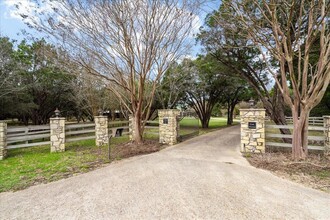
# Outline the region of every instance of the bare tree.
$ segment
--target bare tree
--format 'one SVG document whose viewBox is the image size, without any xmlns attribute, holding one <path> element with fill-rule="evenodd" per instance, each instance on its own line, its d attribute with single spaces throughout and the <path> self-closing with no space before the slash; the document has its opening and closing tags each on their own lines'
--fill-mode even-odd
<svg viewBox="0 0 330 220">
<path fill-rule="evenodd" d="M 308 119 L 310 111 L 320 102 L 329 84 L 330 78 L 330 37 L 328 24 L 329 20 L 329 1 L 321 0 L 304 1 L 288 0 L 234 0 L 232 1 L 225 1 L 229 8 L 233 9 L 235 16 L 238 20 L 238 25 L 241 30 L 240 37 L 250 40 L 258 47 L 268 71 L 272 76 L 286 103 L 291 109 L 294 123 L 292 152 L 294 160 L 304 158 L 308 155 L 307 143 L 308 131 Z M 319 59 L 315 62 L 311 60 L 312 48 L 317 42 L 319 45 L 318 55 Z M 234 30 L 236 27 L 231 24 L 222 21 L 223 28 Z M 275 65 L 271 65 L 272 58 L 275 60 Z"/>
<path fill-rule="evenodd" d="M 72 80 L 68 86 L 70 86 L 74 92 L 72 95 L 72 99 L 76 104 L 80 108 L 78 113 L 87 115 L 90 120 L 94 120 L 94 116 L 98 115 L 100 110 L 111 110 L 111 114 L 116 110 L 120 109 L 120 104 L 117 99 L 112 92 L 106 89 L 106 83 L 93 76 L 87 74 L 83 74 L 83 71 L 76 75 L 75 80 Z M 79 120 L 81 115 L 77 114 Z"/>
<path fill-rule="evenodd" d="M 135 119 L 135 132 L 134 141 L 140 144 L 143 140 L 142 136 L 144 129 L 144 117 L 148 118 L 158 82 L 171 63 L 176 60 L 187 51 L 196 23 L 198 10 L 201 4 L 200 0 L 105 0 L 101 1 L 87 0 L 72 0 L 47 2 L 53 10 L 45 12 L 40 9 L 44 7 L 44 1 L 37 1 L 40 13 L 36 16 L 22 15 L 31 26 L 48 34 L 52 37 L 61 41 L 63 46 L 77 63 L 86 69 L 88 73 L 106 79 L 110 90 L 115 93 L 121 102 Z"/>
</svg>

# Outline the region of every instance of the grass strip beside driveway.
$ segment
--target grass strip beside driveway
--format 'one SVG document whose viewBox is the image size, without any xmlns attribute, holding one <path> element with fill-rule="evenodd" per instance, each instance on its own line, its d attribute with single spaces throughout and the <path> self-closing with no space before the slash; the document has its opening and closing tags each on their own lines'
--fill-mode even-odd
<svg viewBox="0 0 330 220">
<path fill-rule="evenodd" d="M 145 137 L 148 141 L 142 146 L 130 146 L 128 135 L 111 139 L 112 156 L 110 161 L 108 158 L 108 146 L 96 147 L 95 140 L 88 140 L 71 143 L 66 144 L 66 148 L 65 152 L 55 153 L 50 153 L 50 146 L 41 146 L 17 149 L 12 149 L 8 151 L 8 157 L 4 160 L 0 161 L 0 192 L 20 190 L 36 184 L 45 183 L 65 178 L 92 170 L 116 160 L 140 154 L 144 154 L 156 151 L 163 147 L 157 146 L 158 139 L 158 135 L 153 134 L 145 135 Z M 203 134 L 221 128 L 226 127 L 226 119 L 222 118 L 211 118 L 209 129 L 200 129 L 200 124 L 198 119 L 192 118 L 184 118 L 180 123 L 180 132 L 183 134 L 199 129 L 199 134 Z"/>
<path fill-rule="evenodd" d="M 68 177 L 79 173 L 83 173 L 93 169 L 98 166 L 111 162 L 108 158 L 108 146 L 96 147 L 95 144 L 95 140 L 88 140 L 67 144 L 65 152 L 55 153 L 50 153 L 50 146 L 43 146 L 9 150 L 8 157 L 4 160 L 0 161 L 0 192 L 23 189 L 32 185 L 49 182 Z M 124 136 L 122 137 L 114 138 L 110 141 L 112 146 L 127 142 L 128 142 L 128 136 Z"/>
</svg>

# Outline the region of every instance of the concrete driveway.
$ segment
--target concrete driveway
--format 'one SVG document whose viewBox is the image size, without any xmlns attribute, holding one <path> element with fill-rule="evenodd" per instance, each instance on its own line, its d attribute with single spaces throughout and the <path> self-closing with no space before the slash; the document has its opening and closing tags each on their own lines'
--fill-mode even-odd
<svg viewBox="0 0 330 220">
<path fill-rule="evenodd" d="M 84 174 L 44 185 L 40 185 L 21 191 L 0 194 L 0 219 L 310 219 L 330 219 L 330 195 L 279 178 L 268 172 L 250 166 L 245 159 L 241 157 L 238 146 L 240 141 L 239 132 L 239 125 L 200 136 L 157 153 L 127 159 L 100 169 Z"/>
</svg>

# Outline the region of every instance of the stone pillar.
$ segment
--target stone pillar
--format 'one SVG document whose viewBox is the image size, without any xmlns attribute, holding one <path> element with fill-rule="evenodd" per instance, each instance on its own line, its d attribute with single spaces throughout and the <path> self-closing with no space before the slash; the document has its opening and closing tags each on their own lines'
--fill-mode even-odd
<svg viewBox="0 0 330 220">
<path fill-rule="evenodd" d="M 131 113 L 129 116 L 129 140 L 132 141 L 133 141 L 134 131 L 135 133 L 134 128 L 135 119 L 134 117 Z"/>
<path fill-rule="evenodd" d="M 241 127 L 241 152 L 255 152 L 264 153 L 265 151 L 265 109 L 240 109 Z"/>
<path fill-rule="evenodd" d="M 179 129 L 178 118 L 180 111 L 176 109 L 164 109 L 162 110 L 158 110 L 159 124 L 159 143 L 173 145 L 177 143 L 178 133 Z"/>
<path fill-rule="evenodd" d="M 109 140 L 108 125 L 108 117 L 106 116 L 96 116 L 94 117 L 95 125 L 95 130 L 96 142 L 96 146 L 98 146 L 107 145 Z"/>
<path fill-rule="evenodd" d="M 65 151 L 65 118 L 50 118 L 50 134 L 51 148 L 51 152 L 61 152 Z"/>
<path fill-rule="evenodd" d="M 330 116 L 323 116 L 324 123 L 325 133 L 325 138 L 324 147 L 325 153 L 329 153 L 330 151 Z"/>
<path fill-rule="evenodd" d="M 5 158 L 7 154 L 7 148 L 6 150 L 7 144 L 6 138 L 7 134 L 7 123 L 5 122 L 1 122 L 0 120 L 0 160 L 6 159 Z"/>
</svg>

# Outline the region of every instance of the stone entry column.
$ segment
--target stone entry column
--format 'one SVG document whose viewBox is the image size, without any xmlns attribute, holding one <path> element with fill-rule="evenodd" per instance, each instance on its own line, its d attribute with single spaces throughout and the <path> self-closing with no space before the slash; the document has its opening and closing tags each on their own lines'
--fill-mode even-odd
<svg viewBox="0 0 330 220">
<path fill-rule="evenodd" d="M 96 146 L 98 146 L 107 145 L 109 140 L 108 127 L 108 117 L 106 116 L 96 116 L 94 117 L 95 125 L 95 130 L 96 142 Z"/>
<path fill-rule="evenodd" d="M 325 138 L 324 147 L 325 153 L 329 153 L 330 151 L 330 116 L 323 116 L 324 122 L 325 134 Z"/>
<path fill-rule="evenodd" d="M 173 145 L 177 143 L 178 132 L 179 130 L 178 117 L 180 113 L 180 111 L 176 109 L 166 109 L 162 110 L 158 110 L 159 124 L 159 143 Z"/>
<path fill-rule="evenodd" d="M 1 122 L 0 120 L 0 160 L 6 159 L 5 158 L 7 154 L 7 150 L 6 148 L 7 146 L 7 142 L 6 138 L 7 134 L 7 123 L 5 122 Z"/>
<path fill-rule="evenodd" d="M 265 151 L 265 109 L 240 109 L 241 127 L 241 152 L 257 152 L 264 153 Z"/>
<path fill-rule="evenodd" d="M 65 151 L 65 118 L 50 118 L 50 134 L 51 148 L 51 152 L 61 152 Z"/>
</svg>

